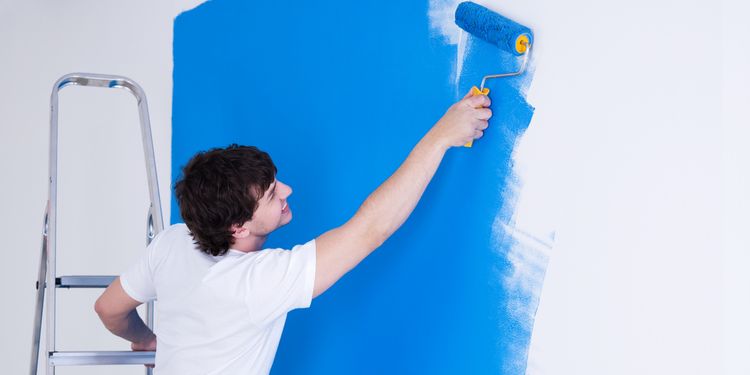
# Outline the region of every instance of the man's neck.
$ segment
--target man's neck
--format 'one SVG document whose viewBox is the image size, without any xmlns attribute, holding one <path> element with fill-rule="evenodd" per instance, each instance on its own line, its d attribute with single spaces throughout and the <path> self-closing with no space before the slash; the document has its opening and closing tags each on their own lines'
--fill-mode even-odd
<svg viewBox="0 0 750 375">
<path fill-rule="evenodd" d="M 251 235 L 245 238 L 237 239 L 236 237 L 234 244 L 230 247 L 232 249 L 247 253 L 257 251 L 262 249 L 265 242 L 267 238 L 265 235 L 260 237 Z"/>
</svg>

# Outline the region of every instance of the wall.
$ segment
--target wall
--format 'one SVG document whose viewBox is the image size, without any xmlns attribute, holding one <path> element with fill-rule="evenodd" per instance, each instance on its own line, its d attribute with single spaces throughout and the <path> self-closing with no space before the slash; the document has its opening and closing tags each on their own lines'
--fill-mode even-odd
<svg viewBox="0 0 750 375">
<path fill-rule="evenodd" d="M 538 108 L 518 158 L 528 161 L 527 188 L 536 185 L 555 218 L 557 236 L 539 308 L 530 355 L 530 373 L 686 374 L 747 373 L 748 325 L 739 315 L 748 313 L 748 276 L 738 268 L 748 264 L 746 230 L 748 223 L 747 209 L 748 114 L 744 107 L 749 98 L 747 65 L 750 49 L 747 26 L 737 16 L 748 12 L 747 5 L 740 2 L 612 2 L 571 1 L 563 3 L 524 3 L 515 10 L 521 14 L 533 14 L 538 27 L 538 67 L 528 99 Z"/>
<path fill-rule="evenodd" d="M 617 373 L 711 373 L 742 374 L 750 372 L 746 359 L 749 316 L 746 231 L 750 180 L 747 165 L 748 114 L 744 108 L 750 97 L 748 26 L 743 22 L 748 6 L 738 1 L 647 2 L 607 3 L 572 1 L 564 3 L 507 1 L 493 6 L 536 30 L 536 74 L 527 99 L 536 107 L 534 118 L 516 152 L 516 165 L 524 182 L 517 206 L 517 220 L 546 227 L 552 222 L 556 234 L 531 344 L 529 373 L 582 374 Z M 2 193 L 2 234 L 11 260 L 0 266 L 0 284 L 8 305 L 3 311 L 1 348 L 8 373 L 26 372 L 41 221 L 46 193 L 48 99 L 52 81 L 71 70 L 123 73 L 142 83 L 149 97 L 161 172 L 169 169 L 172 18 L 189 4 L 150 3 L 16 1 L 0 3 L 0 39 L 3 43 L 1 75 L 8 88 L 0 93 Z M 139 152 L 132 152 L 118 169 L 128 171 L 119 184 L 109 185 L 105 193 L 91 192 L 93 200 L 113 205 L 107 216 L 95 218 L 98 224 L 121 218 L 119 230 L 133 233 L 134 245 L 140 246 L 144 206 L 120 204 L 110 197 L 131 196 L 128 179 L 137 177 L 142 165 Z M 68 151 L 92 146 L 100 154 L 94 134 L 108 113 L 130 116 L 130 97 L 112 93 L 112 103 L 95 102 L 100 109 L 81 125 L 89 131 L 69 140 Z M 101 330 L 89 333 L 91 315 L 76 320 L 69 329 L 88 333 L 78 342 L 108 340 Z M 68 109 L 95 99 L 93 94 L 70 92 Z M 91 231 L 100 237 L 96 243 L 110 244 L 112 227 Z M 139 145 L 133 140 L 111 143 L 127 152 Z M 97 258 L 85 269 L 101 270 L 112 264 Z M 86 156 L 70 151 L 66 160 L 90 160 L 100 155 Z M 167 197 L 168 173 L 161 173 L 162 196 Z M 81 231 L 67 243 L 84 243 Z M 87 113 L 68 113 L 71 122 Z M 112 14 L 121 14 L 124 22 L 113 22 Z M 106 344 L 125 348 L 125 344 L 113 340 Z M 70 221 L 87 222 L 85 214 Z M 131 26 L 130 19 L 138 19 L 140 27 Z"/>
</svg>

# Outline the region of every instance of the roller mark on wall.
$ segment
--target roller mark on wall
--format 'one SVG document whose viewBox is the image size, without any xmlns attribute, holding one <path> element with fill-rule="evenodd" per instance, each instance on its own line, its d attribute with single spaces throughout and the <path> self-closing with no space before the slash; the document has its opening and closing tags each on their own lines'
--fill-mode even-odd
<svg viewBox="0 0 750 375">
<path fill-rule="evenodd" d="M 429 0 L 428 16 L 430 28 L 433 37 L 439 38 L 448 44 L 456 46 L 456 57 L 454 69 L 452 76 L 454 77 L 453 83 L 458 88 L 458 81 L 462 71 L 467 37 L 466 33 L 457 26 L 454 21 L 456 8 L 462 0 Z"/>
</svg>

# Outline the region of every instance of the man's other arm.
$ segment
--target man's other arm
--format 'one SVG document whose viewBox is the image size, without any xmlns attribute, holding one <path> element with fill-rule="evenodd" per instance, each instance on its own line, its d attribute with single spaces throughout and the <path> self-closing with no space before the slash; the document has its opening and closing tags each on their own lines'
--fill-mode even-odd
<svg viewBox="0 0 750 375">
<path fill-rule="evenodd" d="M 136 308 L 142 303 L 129 296 L 124 290 L 118 277 L 113 282 L 98 299 L 95 304 L 95 310 L 106 328 L 114 334 L 132 343 L 131 348 L 134 350 L 156 350 L 156 337 L 153 332 L 149 329 L 137 313 Z"/>
<path fill-rule="evenodd" d="M 465 145 L 470 140 L 480 138 L 487 127 L 491 112 L 489 108 L 490 100 L 485 96 L 472 96 L 468 94 L 462 100 L 451 106 L 445 114 L 419 142 L 399 168 L 365 200 L 353 217 L 343 225 L 325 233 L 316 239 L 317 251 L 315 281 L 313 297 L 320 295 L 383 243 L 402 225 L 414 209 L 441 162 L 448 148 Z"/>
</svg>

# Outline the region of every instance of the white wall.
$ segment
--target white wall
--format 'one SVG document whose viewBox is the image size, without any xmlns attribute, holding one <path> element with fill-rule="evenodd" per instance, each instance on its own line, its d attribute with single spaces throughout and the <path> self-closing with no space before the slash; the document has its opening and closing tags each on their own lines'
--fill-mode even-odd
<svg viewBox="0 0 750 375">
<path fill-rule="evenodd" d="M 723 266 L 721 278 L 723 285 L 721 289 L 723 313 L 719 318 L 723 325 L 722 368 L 726 374 L 750 374 L 750 324 L 748 320 L 750 313 L 750 273 L 748 269 L 750 262 L 750 239 L 747 234 L 750 227 L 750 157 L 750 111 L 747 107 L 750 103 L 750 27 L 746 17 L 750 12 L 750 7 L 746 2 L 735 1 L 722 4 L 722 105 L 723 145 L 722 149 L 723 161 L 722 197 L 723 207 L 722 223 L 723 229 L 722 246 Z"/>
<path fill-rule="evenodd" d="M 538 109 L 516 156 L 525 181 L 519 216 L 554 224 L 557 234 L 534 332 L 529 372 L 536 374 L 750 374 L 747 355 L 750 351 L 750 280 L 747 236 L 750 182 L 750 117 L 746 108 L 750 101 L 750 29 L 745 22 L 749 7 L 739 0 L 726 0 L 719 4 L 707 0 L 603 2 L 578 0 L 498 1 L 483 2 L 536 29 L 536 70 L 528 100 Z M 0 173 L 3 177 L 0 224 L 7 259 L 0 266 L 0 283 L 5 299 L 0 326 L 3 373 L 21 373 L 27 371 L 42 215 L 47 192 L 48 102 L 52 83 L 63 74 L 74 71 L 124 74 L 138 81 L 148 93 L 163 198 L 169 198 L 172 18 L 199 0 L 163 2 L 67 1 L 10 1 L 0 2 L 0 77 L 6 88 L 0 91 Z M 61 273 L 116 273 L 141 248 L 146 202 L 135 105 L 127 93 L 68 87 L 61 95 L 61 171 L 69 180 L 61 180 L 61 225 L 66 225 L 66 237 L 61 237 Z M 61 322 L 70 322 L 58 335 L 69 350 L 91 348 L 91 344 L 126 349 L 125 343 L 111 338 L 96 321 L 90 307 L 96 292 L 60 291 Z M 64 373 L 102 373 L 97 369 L 60 371 Z"/>
<path fill-rule="evenodd" d="M 627 2 L 573 0 L 501 3 L 537 31 L 536 75 L 528 99 L 538 110 L 517 155 L 526 181 L 523 200 L 535 201 L 530 212 L 518 212 L 534 220 L 554 221 L 557 235 L 540 303 L 532 343 L 528 374 L 750 374 L 749 345 L 750 285 L 747 228 L 750 223 L 748 211 L 750 117 L 747 110 L 750 99 L 750 50 L 747 3 L 735 0 L 721 2 L 632 0 Z"/>
<path fill-rule="evenodd" d="M 0 81 L 6 86 L 0 92 L 0 148 L 2 184 L 0 224 L 6 258 L 0 265 L 0 284 L 4 298 L 0 328 L 0 356 L 4 360 L 2 373 L 15 374 L 28 371 L 35 292 L 34 287 L 39 259 L 42 219 L 47 195 L 49 112 L 49 97 L 53 82 L 64 74 L 77 71 L 126 75 L 145 88 L 149 103 L 162 194 L 167 218 L 170 174 L 172 70 L 172 30 L 174 17 L 200 1 L 40 1 L 2 0 L 0 4 Z M 143 248 L 147 194 L 135 100 L 126 91 L 71 87 L 60 93 L 60 199 L 59 274 L 116 274 Z M 105 332 L 93 313 L 92 304 L 99 290 L 58 291 L 60 329 L 58 335 L 60 348 L 69 350 L 107 348 L 127 350 L 129 345 Z M 103 373 L 101 368 L 64 368 L 59 374 Z M 114 373 L 142 373 L 142 369 L 135 366 Z"/>
</svg>

